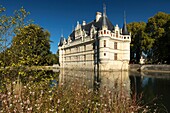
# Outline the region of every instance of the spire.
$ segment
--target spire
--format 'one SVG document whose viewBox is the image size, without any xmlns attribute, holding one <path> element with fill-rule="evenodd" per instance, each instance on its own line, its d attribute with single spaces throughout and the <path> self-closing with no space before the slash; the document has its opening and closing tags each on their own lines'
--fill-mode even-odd
<svg viewBox="0 0 170 113">
<path fill-rule="evenodd" d="M 124 24 L 126 24 L 126 12 L 124 10 Z"/>
<path fill-rule="evenodd" d="M 106 5 L 107 4 L 103 3 L 103 16 L 106 16 Z"/>
<path fill-rule="evenodd" d="M 63 28 L 61 31 L 61 37 L 65 37 L 63 35 Z"/>
<path fill-rule="evenodd" d="M 61 35 L 59 45 L 57 46 L 62 46 L 64 41 L 63 30 L 62 28 L 61 33 Z"/>
<path fill-rule="evenodd" d="M 106 27 L 107 28 L 106 15 L 106 6 L 104 2 L 103 4 L 103 23 L 102 27 Z"/>
<path fill-rule="evenodd" d="M 122 32 L 123 35 L 129 35 L 126 24 L 126 14 L 124 10 L 124 22 Z"/>
</svg>

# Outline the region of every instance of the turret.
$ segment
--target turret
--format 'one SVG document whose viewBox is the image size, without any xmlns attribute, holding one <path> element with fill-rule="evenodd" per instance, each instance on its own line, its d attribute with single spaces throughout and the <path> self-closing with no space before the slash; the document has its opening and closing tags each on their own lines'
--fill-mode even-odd
<svg viewBox="0 0 170 113">
<path fill-rule="evenodd" d="M 106 20 L 106 6 L 107 5 L 103 4 L 103 18 L 102 29 L 107 29 L 108 28 Z"/>
<path fill-rule="evenodd" d="M 61 35 L 59 44 L 58 45 L 58 46 L 62 46 L 64 41 L 64 37 L 65 36 Z"/>
<path fill-rule="evenodd" d="M 122 31 L 122 35 L 129 35 L 129 33 L 127 29 L 126 22 L 126 16 L 124 12 L 124 22 Z"/>
</svg>

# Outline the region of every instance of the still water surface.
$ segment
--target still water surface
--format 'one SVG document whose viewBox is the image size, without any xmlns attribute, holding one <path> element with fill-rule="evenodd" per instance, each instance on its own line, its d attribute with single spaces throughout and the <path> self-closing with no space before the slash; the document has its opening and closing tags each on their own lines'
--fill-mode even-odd
<svg viewBox="0 0 170 113">
<path fill-rule="evenodd" d="M 169 113 L 170 111 L 170 95 L 169 97 L 170 91 L 170 73 L 166 73 L 142 72 L 129 72 L 125 71 L 121 72 L 100 72 L 96 74 L 96 73 L 88 71 L 72 71 L 60 70 L 59 82 L 61 83 L 70 81 L 75 79 L 76 78 L 80 80 L 81 81 L 90 81 L 88 85 L 90 86 L 88 87 L 95 88 L 96 86 L 96 81 L 97 81 L 99 85 L 96 87 L 101 87 L 105 86 L 111 89 L 114 89 L 116 83 L 118 86 L 119 87 L 124 87 L 124 88 L 129 95 L 133 95 L 135 94 L 139 95 L 135 98 L 142 100 L 142 102 L 146 103 L 147 104 L 151 103 L 152 104 L 156 103 L 159 106 L 163 108 L 164 108 L 164 105 Z"/>
<path fill-rule="evenodd" d="M 0 72 L 0 94 L 2 94 L 5 92 L 10 92 L 10 90 L 15 89 L 17 89 L 15 91 L 20 93 L 24 88 L 25 87 L 29 84 L 29 86 L 37 86 L 33 89 L 37 89 L 37 92 L 39 92 L 46 89 L 47 88 L 53 87 L 57 87 L 62 84 L 63 85 L 70 85 L 71 81 L 78 80 L 79 82 L 86 83 L 87 87 L 96 90 L 101 87 L 106 87 L 111 90 L 115 90 L 117 88 L 115 87 L 122 88 L 122 86 L 126 93 L 130 96 L 137 94 L 136 99 L 140 99 L 145 103 L 150 103 L 150 101 L 153 105 L 155 101 L 158 106 L 164 107 L 162 106 L 165 106 L 168 112 L 169 111 L 170 113 L 170 103 L 169 105 L 170 98 L 169 93 L 170 95 L 170 74 L 168 73 L 149 73 L 129 72 L 125 71 L 121 72 L 100 72 L 84 71 L 62 70 L 55 72 L 57 71 L 24 71 L 26 70 L 20 71 L 17 70 L 15 71 Z M 0 108 L 2 107 L 1 104 L 1 100 L 0 103 Z"/>
</svg>

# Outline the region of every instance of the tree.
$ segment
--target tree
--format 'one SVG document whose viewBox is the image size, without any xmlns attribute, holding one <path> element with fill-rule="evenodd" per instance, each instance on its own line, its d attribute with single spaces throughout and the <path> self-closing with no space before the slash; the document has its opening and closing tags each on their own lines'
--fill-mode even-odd
<svg viewBox="0 0 170 113">
<path fill-rule="evenodd" d="M 134 60 L 136 60 L 136 63 L 139 63 L 140 58 L 142 54 L 143 53 L 147 54 L 148 50 L 152 47 L 153 41 L 152 39 L 148 37 L 147 33 L 145 33 L 146 23 L 144 22 L 133 22 L 127 25 L 128 29 L 131 33 L 132 37 L 130 38 L 132 39 L 131 42 L 132 40 L 130 47 L 131 45 L 131 61 Z"/>
<path fill-rule="evenodd" d="M 57 58 L 57 64 L 59 64 L 59 49 L 58 49 L 56 54 Z"/>
<path fill-rule="evenodd" d="M 168 21 L 167 22 L 164 26 L 165 33 L 164 34 L 162 37 L 162 38 L 159 39 L 159 45 L 157 49 L 159 53 L 157 56 L 160 62 L 165 63 L 166 63 L 170 64 L 170 54 L 169 50 L 170 46 L 170 20 Z"/>
<path fill-rule="evenodd" d="M 23 65 L 30 65 L 28 66 L 35 65 L 43 65 L 47 64 L 48 59 L 46 59 L 50 57 L 46 57 L 50 54 L 51 54 L 50 49 L 50 41 L 49 36 L 50 38 L 50 33 L 46 30 L 37 25 L 31 24 L 27 26 L 24 26 L 26 27 L 20 29 L 20 32 L 16 34 L 16 35 L 13 39 L 12 43 L 11 50 L 13 54 L 12 61 L 14 64 Z"/>
<path fill-rule="evenodd" d="M 57 55 L 55 54 L 48 54 L 46 58 L 46 64 L 48 65 L 59 64 Z"/>
<path fill-rule="evenodd" d="M 4 68 L 8 63 L 5 63 L 8 61 L 7 57 L 9 50 L 6 50 L 11 46 L 12 36 L 14 36 L 14 32 L 15 33 L 19 32 L 20 28 L 21 28 L 27 24 L 27 23 L 24 22 L 26 17 L 29 15 L 29 11 L 28 13 L 23 7 L 19 10 L 17 10 L 15 11 L 13 16 L 8 16 L 1 13 L 4 13 L 5 12 L 5 8 L 1 6 L 0 7 L 0 14 L 2 14 L 0 17 L 0 54 L 3 54 L 1 58 L 0 59 L 1 65 L 3 64 Z"/>
<path fill-rule="evenodd" d="M 148 20 L 146 28 L 146 32 L 150 38 L 152 38 L 154 41 L 152 48 L 150 49 L 150 53 L 148 55 L 152 61 L 157 63 L 158 62 L 163 62 L 163 57 L 166 56 L 163 52 L 164 48 L 161 47 L 164 47 L 164 43 L 166 43 L 166 40 L 163 40 L 163 38 L 168 32 L 169 31 L 165 31 L 165 27 L 167 23 L 170 19 L 170 15 L 162 12 L 158 12 L 157 14 L 150 18 Z"/>
</svg>

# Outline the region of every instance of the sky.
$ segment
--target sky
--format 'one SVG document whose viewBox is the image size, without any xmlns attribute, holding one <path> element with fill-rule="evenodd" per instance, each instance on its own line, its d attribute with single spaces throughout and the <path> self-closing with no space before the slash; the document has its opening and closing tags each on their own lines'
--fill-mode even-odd
<svg viewBox="0 0 170 113">
<path fill-rule="evenodd" d="M 68 35 L 72 32 L 73 28 L 75 28 L 78 20 L 81 25 L 82 21 L 86 21 L 87 24 L 95 19 L 96 12 L 103 12 L 103 1 L 105 2 L 106 6 L 106 12 L 107 16 L 114 26 L 117 24 L 121 27 L 123 26 L 124 10 L 126 13 L 126 19 L 127 23 L 136 22 L 140 22 L 142 21 L 147 22 L 148 18 L 152 17 L 153 16 L 158 12 L 164 12 L 170 14 L 170 0 L 0 0 L 0 5 L 5 6 L 6 10 L 5 14 L 11 16 L 9 15 L 13 15 L 14 10 L 18 10 L 19 9 L 23 6 L 26 10 L 30 12 L 30 14 L 27 18 L 28 20 L 30 19 L 34 20 L 34 24 L 38 24 L 39 25 L 43 28 L 49 31 L 51 35 L 50 40 L 52 41 L 51 45 L 51 49 L 52 53 L 56 53 L 58 49 L 58 45 L 61 35 L 63 34 L 65 38 L 68 38 Z"/>
</svg>

